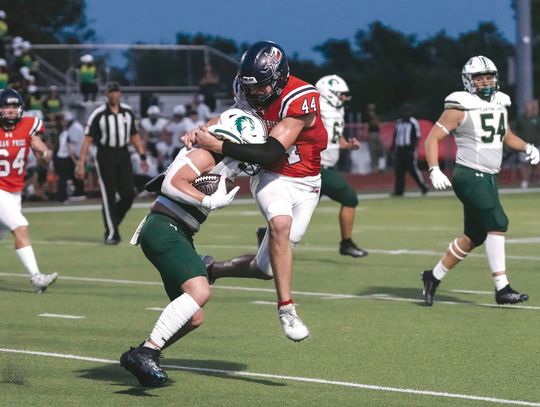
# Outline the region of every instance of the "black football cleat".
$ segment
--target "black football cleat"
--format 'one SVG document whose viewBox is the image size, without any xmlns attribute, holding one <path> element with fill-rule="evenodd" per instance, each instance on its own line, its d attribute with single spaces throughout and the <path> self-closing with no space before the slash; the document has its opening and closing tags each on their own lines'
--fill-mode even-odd
<svg viewBox="0 0 540 407">
<path fill-rule="evenodd" d="M 120 365 L 134 375 L 142 386 L 147 387 L 157 387 L 161 386 L 167 381 L 168 377 L 166 373 L 159 365 L 160 351 L 141 346 L 140 346 L 136 348 L 132 348 L 121 355 L 120 361 Z"/>
<path fill-rule="evenodd" d="M 261 245 L 267 230 L 267 228 L 265 227 L 259 227 L 258 229 L 257 227 L 256 233 L 258 245 L 259 248 Z"/>
<path fill-rule="evenodd" d="M 495 297 L 496 303 L 500 305 L 507 304 L 514 304 L 523 302 L 528 300 L 529 297 L 528 294 L 520 293 L 512 289 L 512 287 L 508 284 L 502 289 L 495 292 Z"/>
<path fill-rule="evenodd" d="M 368 255 L 369 254 L 367 251 L 360 248 L 351 240 L 349 239 L 350 240 L 345 240 L 341 242 L 340 243 L 339 253 L 342 255 L 346 255 L 354 257 L 364 257 Z"/>
<path fill-rule="evenodd" d="M 428 306 L 433 306 L 433 301 L 434 295 L 439 284 L 440 284 L 440 280 L 434 277 L 432 270 L 427 270 L 422 273 L 423 286 L 423 290 L 424 304 Z"/>
<path fill-rule="evenodd" d="M 209 285 L 213 285 L 214 284 L 216 279 L 213 276 L 211 271 L 215 263 L 215 259 L 213 256 L 209 255 L 199 255 L 199 256 L 201 260 L 204 264 L 207 271 L 207 273 Z"/>
</svg>

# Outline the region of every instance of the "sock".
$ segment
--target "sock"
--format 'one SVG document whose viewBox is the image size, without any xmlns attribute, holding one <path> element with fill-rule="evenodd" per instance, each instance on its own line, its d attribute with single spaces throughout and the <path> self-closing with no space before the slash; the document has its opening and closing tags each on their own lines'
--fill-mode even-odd
<svg viewBox="0 0 540 407">
<path fill-rule="evenodd" d="M 502 289 L 508 285 L 509 283 L 506 274 L 501 274 L 503 275 L 492 275 L 494 282 L 496 290 L 498 291 Z"/>
<path fill-rule="evenodd" d="M 294 306 L 294 301 L 291 299 L 283 301 L 278 301 L 277 305 L 278 309 L 282 309 L 280 308 L 290 305 Z"/>
<path fill-rule="evenodd" d="M 488 233 L 485 243 L 485 249 L 490 270 L 497 290 L 504 288 L 508 284 L 508 280 L 505 274 L 496 276 L 492 273 L 502 272 L 506 272 L 505 261 L 505 236 L 491 233 Z"/>
<path fill-rule="evenodd" d="M 154 343 L 158 345 L 160 350 L 165 344 L 180 328 L 186 324 L 197 311 L 201 308 L 189 294 L 184 293 L 166 306 L 155 325 L 149 337 Z M 156 349 L 154 345 L 150 344 L 147 339 L 144 346 Z"/>
<path fill-rule="evenodd" d="M 449 269 L 445 267 L 442 263 L 442 261 L 439 261 L 433 270 L 433 276 L 440 281 L 441 280 L 445 277 L 449 270 Z"/>
<path fill-rule="evenodd" d="M 33 277 L 40 274 L 36 259 L 31 245 L 29 245 L 15 250 L 16 254 L 31 277 Z"/>
</svg>

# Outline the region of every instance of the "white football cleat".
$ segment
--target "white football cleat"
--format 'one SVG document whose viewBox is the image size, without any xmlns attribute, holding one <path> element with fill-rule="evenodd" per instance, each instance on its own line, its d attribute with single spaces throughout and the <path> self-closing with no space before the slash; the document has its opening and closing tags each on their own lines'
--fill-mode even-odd
<svg viewBox="0 0 540 407">
<path fill-rule="evenodd" d="M 298 342 L 303 340 L 309 336 L 309 330 L 307 327 L 297 315 L 294 304 L 288 304 L 288 305 L 280 307 L 279 312 L 279 319 L 281 323 L 282 327 L 287 338 L 293 341 Z"/>
<path fill-rule="evenodd" d="M 32 287 L 36 293 L 41 293 L 45 291 L 49 286 L 55 282 L 58 276 L 57 272 L 49 274 L 44 274 L 40 273 L 35 276 L 31 278 Z"/>
</svg>

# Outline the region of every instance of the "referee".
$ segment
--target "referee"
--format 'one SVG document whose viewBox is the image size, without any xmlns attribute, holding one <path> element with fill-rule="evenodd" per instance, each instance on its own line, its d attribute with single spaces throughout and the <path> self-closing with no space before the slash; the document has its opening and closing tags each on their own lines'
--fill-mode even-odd
<svg viewBox="0 0 540 407">
<path fill-rule="evenodd" d="M 128 149 L 128 144 L 130 140 L 141 158 L 141 169 L 146 173 L 148 166 L 142 142 L 137 130 L 136 120 L 130 106 L 120 102 L 121 92 L 118 82 L 109 82 L 106 86 L 106 103 L 96 108 L 91 114 L 86 125 L 85 136 L 81 149 L 76 169 L 77 178 L 84 179 L 85 173 L 85 163 L 91 143 L 97 146 L 96 160 L 96 166 L 102 198 L 102 210 L 105 227 L 104 243 L 108 245 L 117 245 L 121 240 L 118 228 L 125 215 L 132 205 L 135 196 L 132 166 Z M 121 199 L 116 199 L 117 193 Z"/>
<path fill-rule="evenodd" d="M 420 189 L 423 195 L 427 194 L 428 189 L 424 180 L 422 173 L 418 167 L 417 158 L 417 149 L 418 141 L 421 137 L 421 134 L 419 122 L 412 115 L 412 106 L 406 103 L 401 109 L 401 118 L 397 120 L 394 127 L 393 142 L 391 149 L 395 154 L 394 164 L 395 176 L 395 183 L 393 196 L 403 196 L 405 188 L 405 179 L 406 173 L 409 173 Z"/>
</svg>

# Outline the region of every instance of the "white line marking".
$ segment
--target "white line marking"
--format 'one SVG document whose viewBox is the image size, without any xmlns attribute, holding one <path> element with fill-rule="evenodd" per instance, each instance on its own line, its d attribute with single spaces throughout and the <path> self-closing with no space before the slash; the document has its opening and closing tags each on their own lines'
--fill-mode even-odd
<svg viewBox="0 0 540 407">
<path fill-rule="evenodd" d="M 41 206 L 23 207 L 23 212 L 28 213 L 57 212 L 95 211 L 101 209 L 101 204 L 77 204 L 72 206 L 59 205 L 51 206 Z M 540 188 L 530 188 L 526 190 L 513 188 L 503 188 L 499 190 L 499 194 L 504 195 L 531 194 L 540 192 Z M 388 193 L 372 194 L 356 194 L 362 200 L 377 200 L 382 199 L 384 200 L 393 199 Z M 447 197 L 454 196 L 454 191 L 431 191 L 429 195 L 421 197 L 423 200 L 441 197 Z M 235 206 L 245 204 L 252 204 L 255 202 L 253 198 L 236 198 L 229 206 Z M 148 209 L 152 202 L 138 202 L 133 204 L 131 208 Z M 416 193 L 406 193 L 405 198 L 417 197 L 421 196 L 420 192 Z M 211 216 L 223 216 L 225 213 L 218 211 Z M 324 201 L 330 201 L 328 197 L 324 196 L 319 200 Z M 248 211 L 251 213 L 259 215 L 259 211 Z"/>
<path fill-rule="evenodd" d="M 38 314 L 38 316 L 43 317 L 59 318 L 70 319 L 82 319 L 86 318 L 85 316 L 67 315 L 61 314 L 45 313 L 41 313 L 43 314 Z"/>
<path fill-rule="evenodd" d="M 421 302 L 421 299 L 394 297 L 384 293 L 377 293 L 362 295 L 347 294 L 297 291 L 295 289 L 292 294 L 297 295 L 321 297 L 331 299 L 366 299 L 411 302 Z M 131 280 L 118 280 L 98 278 L 76 277 L 65 276 L 61 275 L 58 280 L 81 281 L 116 284 L 139 285 L 160 286 L 164 285 L 160 282 L 155 282 Z M 436 301 L 437 304 L 489 307 L 515 309 L 540 310 L 540 306 L 510 305 L 504 305 L 486 304 L 465 302 L 443 301 Z M 213 288 L 218 289 L 238 291 L 257 292 L 262 292 L 275 294 L 275 288 L 262 288 L 231 286 L 226 286 L 214 285 Z M 0 273 L 0 276 L 28 278 L 26 274 L 14 273 Z"/>
<path fill-rule="evenodd" d="M 147 310 L 154 311 L 158 311 L 160 312 L 164 310 L 164 308 L 160 307 L 149 307 L 145 309 Z"/>
<path fill-rule="evenodd" d="M 367 251 L 374 254 L 395 255 L 430 256 L 435 256 L 440 257 L 442 251 L 424 250 L 394 249 L 390 250 L 375 249 L 367 247 Z M 91 246 L 103 246 L 102 241 L 90 242 L 69 240 L 71 241 L 57 240 L 32 240 L 34 245 L 68 245 Z M 251 250 L 256 249 L 256 244 L 243 245 L 221 244 L 217 245 L 199 244 L 196 246 L 206 252 L 215 249 L 236 249 Z M 299 246 L 295 247 L 295 252 L 309 253 L 316 252 L 335 252 L 335 248 L 327 246 L 320 246 L 304 244 Z M 523 260 L 540 261 L 540 256 L 530 256 L 506 255 L 506 259 L 511 260 Z M 480 253 L 470 253 L 467 257 L 485 258 L 485 255 Z M 11 244 L 8 242 L 0 241 L 0 246 Z"/>
<path fill-rule="evenodd" d="M 254 304 L 263 305 L 271 305 L 275 306 L 276 304 L 276 302 L 266 301 L 253 301 L 250 303 Z M 296 303 L 295 303 L 296 305 L 298 304 Z"/>
<path fill-rule="evenodd" d="M 451 292 L 467 294 L 475 294 L 488 295 L 492 295 L 495 293 L 492 291 L 481 291 L 467 290 L 463 290 L 457 289 L 459 290 L 448 290 Z"/>
<path fill-rule="evenodd" d="M 413 394 L 418 395 L 450 398 L 480 401 L 513 405 L 540 407 L 540 403 L 521 400 L 504 399 L 491 397 L 462 394 L 405 388 L 374 385 L 351 382 L 294 376 L 279 375 L 264 373 L 205 368 L 199 368 L 187 366 L 162 364 L 162 366 L 171 369 L 218 374 L 226 376 L 235 376 L 254 377 L 293 381 L 337 386 L 396 393 Z M 80 356 L 76 355 L 22 350 L 12 349 L 0 348 L 0 352 L 52 357 L 110 364 L 119 364 L 116 360 Z"/>
</svg>

